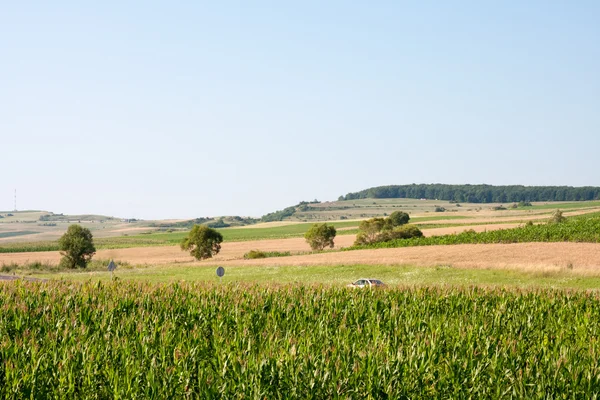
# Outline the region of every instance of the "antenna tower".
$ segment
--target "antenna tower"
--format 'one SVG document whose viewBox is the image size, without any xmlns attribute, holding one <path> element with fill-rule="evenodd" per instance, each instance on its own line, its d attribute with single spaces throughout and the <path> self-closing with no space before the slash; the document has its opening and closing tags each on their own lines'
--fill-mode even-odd
<svg viewBox="0 0 600 400">
<path fill-rule="evenodd" d="M 17 191 L 15 188 L 14 195 L 14 210 L 16 213 L 17 209 Z"/>
</svg>

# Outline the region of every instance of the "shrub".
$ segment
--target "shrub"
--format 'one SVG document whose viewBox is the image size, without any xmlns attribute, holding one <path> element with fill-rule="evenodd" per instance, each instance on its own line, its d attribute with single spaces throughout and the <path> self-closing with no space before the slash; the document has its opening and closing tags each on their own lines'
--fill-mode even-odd
<svg viewBox="0 0 600 400">
<path fill-rule="evenodd" d="M 246 259 L 256 259 L 267 258 L 267 257 L 266 253 L 260 250 L 252 250 L 244 254 L 243 258 Z"/>
<path fill-rule="evenodd" d="M 267 252 L 259 250 L 252 250 L 244 254 L 243 258 L 246 259 L 258 259 L 274 257 L 280 257 L 291 256 L 291 253 L 289 251 L 283 252 L 274 251 L 270 252 Z"/>
<path fill-rule="evenodd" d="M 444 212 L 447 210 L 443 207 L 436 206 L 434 211 L 437 212 Z"/>
<path fill-rule="evenodd" d="M 420 229 L 413 225 L 407 225 L 399 227 L 392 230 L 387 230 L 380 233 L 376 238 L 375 243 L 380 243 L 387 242 L 392 240 L 401 239 L 406 239 L 423 237 L 423 233 Z"/>
<path fill-rule="evenodd" d="M 565 221 L 566 221 L 566 216 L 565 218 L 562 211 L 557 209 L 553 214 L 549 222 L 550 223 L 561 223 Z"/>
</svg>

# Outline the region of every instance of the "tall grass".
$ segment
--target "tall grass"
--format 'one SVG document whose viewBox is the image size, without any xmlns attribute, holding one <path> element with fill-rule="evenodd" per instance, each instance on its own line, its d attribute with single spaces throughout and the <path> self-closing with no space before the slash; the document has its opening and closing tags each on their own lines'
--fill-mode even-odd
<svg viewBox="0 0 600 400">
<path fill-rule="evenodd" d="M 53 282 L 0 284 L 0 394 L 1 398 L 312 398 L 592 398 L 600 392 L 600 344 L 597 337 L 600 330 L 600 302 L 597 294 L 546 291 L 516 292 L 475 289 L 416 289 L 376 291 L 313 287 L 275 287 L 137 284 L 118 282 L 110 284 Z"/>
</svg>

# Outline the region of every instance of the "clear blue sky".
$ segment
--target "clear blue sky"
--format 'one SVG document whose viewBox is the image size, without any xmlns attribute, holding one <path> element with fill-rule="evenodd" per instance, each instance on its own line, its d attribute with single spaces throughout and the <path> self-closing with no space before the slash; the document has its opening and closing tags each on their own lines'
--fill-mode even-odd
<svg viewBox="0 0 600 400">
<path fill-rule="evenodd" d="M 343 194 L 377 185 L 417 183 L 474 183 L 542 185 L 599 185 L 600 107 L 600 1 L 385 1 L 363 2 L 333 1 L 272 2 L 260 1 L 112 1 L 55 1 L 4 1 L 0 6 L 0 210 L 12 210 L 12 192 L 17 187 L 20 209 L 43 209 L 67 213 L 97 213 L 146 219 L 227 215 L 260 215 L 307 199 L 332 200 Z"/>
</svg>

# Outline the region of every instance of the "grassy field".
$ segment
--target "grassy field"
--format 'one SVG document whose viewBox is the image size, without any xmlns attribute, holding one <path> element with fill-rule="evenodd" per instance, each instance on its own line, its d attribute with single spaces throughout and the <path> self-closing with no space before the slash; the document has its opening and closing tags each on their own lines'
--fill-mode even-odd
<svg viewBox="0 0 600 400">
<path fill-rule="evenodd" d="M 596 338 L 600 327 L 600 301 L 598 294 L 544 290 L 524 291 L 436 288 L 403 288 L 399 290 L 356 290 L 307 286 L 262 286 L 227 284 L 177 284 L 164 285 L 117 282 L 112 284 L 54 282 L 46 283 L 0 283 L 0 356 L 0 396 L 4 398 L 303 398 L 594 398 L 600 391 L 600 343 Z"/>
<path fill-rule="evenodd" d="M 31 231 L 10 231 L 6 232 L 0 232 L 0 239 L 3 238 L 15 237 L 20 236 L 28 235 L 36 233 L 37 232 Z"/>
<path fill-rule="evenodd" d="M 221 281 L 225 283 L 288 284 L 320 284 L 338 286 L 343 286 L 360 278 L 371 277 L 380 279 L 390 286 L 442 286 L 446 285 L 459 287 L 480 286 L 518 288 L 545 288 L 600 289 L 600 276 L 587 276 L 574 273 L 566 268 L 561 271 L 525 271 L 498 269 L 474 269 L 456 268 L 449 265 L 426 267 L 410 265 L 354 265 L 322 266 L 261 266 L 226 266 L 226 276 Z M 215 273 L 216 265 L 190 266 L 171 265 L 163 266 L 136 266 L 120 264 L 115 276 L 124 281 L 139 281 L 161 283 L 188 281 L 189 282 L 219 282 Z M 107 261 L 101 261 L 87 271 L 66 271 L 50 266 L 15 268 L 14 272 L 40 278 L 53 279 L 64 279 L 76 281 L 108 281 L 112 278 L 106 270 Z"/>
<path fill-rule="evenodd" d="M 600 201 L 586 201 L 584 202 L 553 202 L 542 204 L 536 203 L 531 206 L 525 207 L 519 207 L 516 209 L 511 210 L 552 210 L 559 209 L 564 210 L 577 209 L 597 207 L 600 207 Z"/>
</svg>

